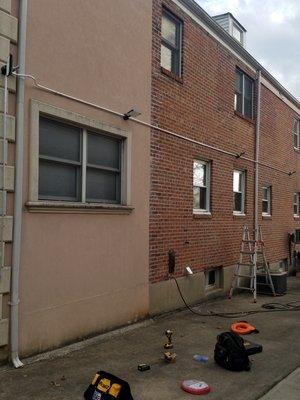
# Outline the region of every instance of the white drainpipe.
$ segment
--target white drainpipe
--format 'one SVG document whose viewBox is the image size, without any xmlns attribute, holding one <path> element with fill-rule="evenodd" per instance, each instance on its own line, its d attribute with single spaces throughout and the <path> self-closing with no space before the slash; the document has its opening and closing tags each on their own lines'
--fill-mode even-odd
<svg viewBox="0 0 300 400">
<path fill-rule="evenodd" d="M 261 99 L 261 72 L 259 69 L 257 72 L 257 113 L 256 118 L 255 141 L 255 186 L 254 195 L 255 199 L 254 210 L 254 221 L 255 235 L 255 239 L 257 239 L 258 235 L 259 224 L 258 219 L 259 186 L 259 160 L 260 138 L 260 133 Z"/>
<path fill-rule="evenodd" d="M 20 361 L 18 352 L 19 326 L 19 271 L 20 263 L 21 241 L 22 209 L 22 190 L 23 168 L 23 141 L 24 119 L 24 101 L 25 79 L 20 76 L 17 78 L 16 130 L 15 166 L 15 180 L 14 203 L 13 245 L 12 254 L 11 292 L 10 327 L 10 361 L 16 369 L 24 364 Z M 19 11 L 18 53 L 18 71 L 21 75 L 25 73 L 26 28 L 27 22 L 27 0 L 20 0 Z"/>
</svg>

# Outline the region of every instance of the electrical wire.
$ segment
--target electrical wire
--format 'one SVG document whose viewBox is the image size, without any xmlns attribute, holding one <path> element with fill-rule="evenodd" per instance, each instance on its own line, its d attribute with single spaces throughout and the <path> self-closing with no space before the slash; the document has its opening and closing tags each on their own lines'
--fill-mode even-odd
<svg viewBox="0 0 300 400">
<path fill-rule="evenodd" d="M 129 118 L 129 120 L 141 125 L 177 138 L 185 141 L 191 143 L 213 150 L 226 155 L 244 160 L 264 167 L 283 174 L 289 176 L 293 175 L 296 171 L 286 171 L 269 164 L 249 158 L 244 156 L 244 151 L 238 154 L 231 151 L 228 151 L 220 148 L 185 136 L 169 130 L 135 118 Z M 123 118 L 124 114 L 116 111 L 82 99 L 78 98 L 48 87 L 39 83 L 35 77 L 31 75 L 27 74 L 20 74 L 13 71 L 13 75 L 16 76 L 31 79 L 35 87 L 46 92 L 78 102 L 97 109 L 103 111 L 107 112 L 113 115 Z"/>
<path fill-rule="evenodd" d="M 266 303 L 262 305 L 263 311 L 262 309 L 252 310 L 233 312 L 219 312 L 209 311 L 205 313 L 195 310 L 190 306 L 189 306 L 184 297 L 181 290 L 177 280 L 173 275 L 169 277 L 174 280 L 178 290 L 180 296 L 186 308 L 192 313 L 199 316 L 206 317 L 212 317 L 233 318 L 237 318 L 256 314 L 263 313 L 295 311 L 300 311 L 300 301 L 294 301 L 287 303 L 283 304 L 278 302 Z M 298 304 L 299 305 L 293 305 Z"/>
</svg>

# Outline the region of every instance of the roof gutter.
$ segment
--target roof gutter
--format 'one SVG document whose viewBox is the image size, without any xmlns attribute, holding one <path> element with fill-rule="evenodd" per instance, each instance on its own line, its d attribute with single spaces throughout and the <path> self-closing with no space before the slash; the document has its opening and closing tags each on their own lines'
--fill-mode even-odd
<svg viewBox="0 0 300 400">
<path fill-rule="evenodd" d="M 16 369 L 24 365 L 19 358 L 18 350 L 19 328 L 19 270 L 20 264 L 21 242 L 22 208 L 22 189 L 23 167 L 23 141 L 24 119 L 24 104 L 25 78 L 19 75 L 17 79 L 16 126 L 15 170 L 14 212 L 13 238 L 12 261 L 11 291 L 10 330 L 10 361 Z M 20 0 L 19 7 L 19 21 L 18 44 L 18 71 L 21 75 L 25 73 L 26 28 L 27 26 L 27 0 Z"/>
<path fill-rule="evenodd" d="M 263 77 L 268 81 L 282 94 L 300 110 L 300 104 L 299 100 L 295 97 L 283 86 L 244 48 L 227 32 L 215 21 L 211 18 L 209 14 L 202 9 L 194 0 L 178 0 L 181 4 L 185 6 L 191 12 L 197 16 L 213 31 L 228 45 L 256 70 L 260 70 Z"/>
</svg>

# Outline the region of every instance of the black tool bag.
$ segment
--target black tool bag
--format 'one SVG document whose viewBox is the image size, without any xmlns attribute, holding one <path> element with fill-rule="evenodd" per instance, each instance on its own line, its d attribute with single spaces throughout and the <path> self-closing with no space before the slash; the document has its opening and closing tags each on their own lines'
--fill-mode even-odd
<svg viewBox="0 0 300 400">
<path fill-rule="evenodd" d="M 217 336 L 217 341 L 214 352 L 214 358 L 216 363 L 222 367 L 229 370 L 234 371 L 242 371 L 244 370 L 249 371 L 251 367 L 251 364 L 248 357 L 247 352 L 244 345 L 244 341 L 241 337 L 237 335 L 232 332 L 225 332 Z"/>
<path fill-rule="evenodd" d="M 125 381 L 111 374 L 104 371 L 100 371 L 96 373 L 96 374 L 91 383 L 83 395 L 86 400 L 133 400 L 129 384 Z"/>
</svg>

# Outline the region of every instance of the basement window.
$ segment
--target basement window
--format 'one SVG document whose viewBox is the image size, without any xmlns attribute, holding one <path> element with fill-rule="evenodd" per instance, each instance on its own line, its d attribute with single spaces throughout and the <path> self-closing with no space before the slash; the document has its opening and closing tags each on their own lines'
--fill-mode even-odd
<svg viewBox="0 0 300 400">
<path fill-rule="evenodd" d="M 283 272 L 284 272 L 288 271 L 288 260 L 289 259 L 285 258 L 279 261 L 279 270 Z"/>
<path fill-rule="evenodd" d="M 205 286 L 206 290 L 210 290 L 217 289 L 221 287 L 221 268 L 215 268 L 213 269 L 212 269 L 205 271 Z"/>
<path fill-rule="evenodd" d="M 300 243 L 300 229 L 295 229 L 295 243 Z"/>
</svg>

